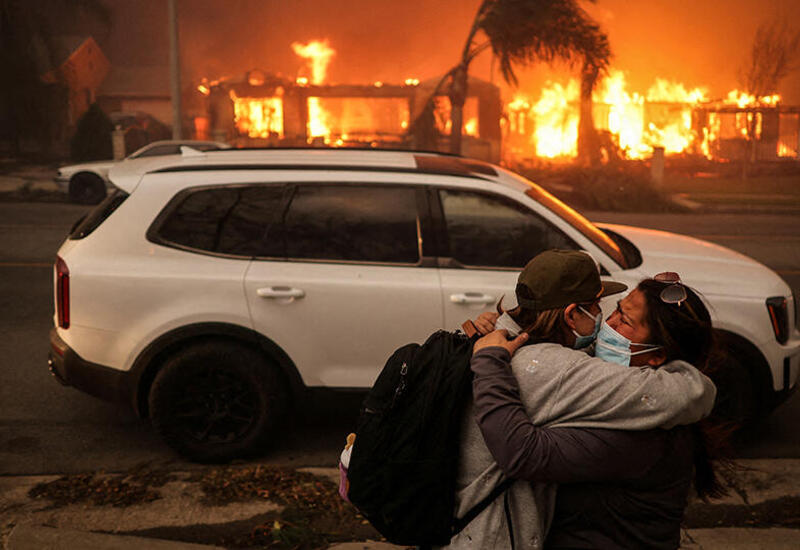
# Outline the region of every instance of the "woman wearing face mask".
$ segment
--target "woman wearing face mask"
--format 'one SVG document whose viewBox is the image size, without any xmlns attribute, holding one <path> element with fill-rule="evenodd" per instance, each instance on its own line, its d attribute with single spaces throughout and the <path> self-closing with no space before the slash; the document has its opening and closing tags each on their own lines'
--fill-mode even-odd
<svg viewBox="0 0 800 550">
<path fill-rule="evenodd" d="M 520 274 L 516 291 L 518 307 L 501 314 L 495 323 L 499 330 L 477 342 L 474 355 L 476 378 L 492 386 L 499 373 L 513 374 L 515 401 L 504 398 L 500 408 L 522 404 L 525 422 L 531 425 L 642 431 L 694 423 L 710 413 L 715 395 L 713 383 L 695 368 L 683 361 L 673 361 L 659 369 L 632 369 L 591 356 L 581 350 L 594 334 L 602 330 L 598 298 L 624 290 L 624 284 L 601 282 L 596 264 L 583 252 L 550 250 L 536 256 Z M 517 481 L 452 539 L 449 548 L 541 548 L 552 516 L 556 493 L 554 484 Z M 474 402 L 466 413 L 462 435 L 455 517 L 460 519 L 507 477 L 502 471 L 527 462 L 528 455 L 515 453 L 527 447 L 514 438 L 515 434 L 503 427 L 495 431 L 501 441 L 514 440 L 512 464 L 496 463 L 475 420 Z M 492 376 L 485 376 L 484 370 L 492 371 Z M 506 334 L 516 338 L 506 341 Z"/>
<path fill-rule="evenodd" d="M 545 543 L 547 549 L 612 548 L 677 548 L 680 543 L 680 525 L 691 485 L 702 499 L 724 495 L 711 459 L 719 446 L 721 438 L 705 426 L 682 426 L 669 430 L 627 431 L 593 428 L 537 427 L 529 416 L 531 406 L 520 399 L 518 382 L 507 365 L 514 346 L 496 332 L 476 342 L 473 359 L 475 412 L 486 444 L 507 476 L 533 482 L 559 482 L 553 517 Z M 597 356 L 627 366 L 640 366 L 645 370 L 658 369 L 669 362 L 684 361 L 705 369 L 713 346 L 710 314 L 696 292 L 682 284 L 677 274 L 667 273 L 643 281 L 630 294 L 618 302 L 618 307 L 600 329 L 596 344 Z"/>
</svg>

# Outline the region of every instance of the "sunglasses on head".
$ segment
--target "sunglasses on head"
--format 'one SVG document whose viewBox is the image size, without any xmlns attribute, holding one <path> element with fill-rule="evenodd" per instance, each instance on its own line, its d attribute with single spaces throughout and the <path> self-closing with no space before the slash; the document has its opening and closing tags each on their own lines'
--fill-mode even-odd
<svg viewBox="0 0 800 550">
<path fill-rule="evenodd" d="M 660 297 L 663 302 L 680 306 L 688 297 L 686 289 L 682 283 L 679 275 L 675 272 L 663 272 L 654 276 L 653 279 L 660 282 L 669 284 L 660 291 Z"/>
</svg>

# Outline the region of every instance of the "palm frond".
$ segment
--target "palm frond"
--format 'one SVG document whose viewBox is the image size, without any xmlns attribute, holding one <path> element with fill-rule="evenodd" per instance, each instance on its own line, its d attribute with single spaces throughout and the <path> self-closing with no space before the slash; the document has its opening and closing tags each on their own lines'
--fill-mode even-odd
<svg viewBox="0 0 800 550">
<path fill-rule="evenodd" d="M 526 65 L 537 61 L 549 63 L 559 60 L 569 64 L 586 63 L 595 66 L 602 71 L 607 67 L 611 53 L 607 36 L 575 0 L 487 0 L 480 13 L 479 26 L 487 36 L 498 59 L 504 79 L 511 84 L 517 84 L 514 65 Z"/>
</svg>

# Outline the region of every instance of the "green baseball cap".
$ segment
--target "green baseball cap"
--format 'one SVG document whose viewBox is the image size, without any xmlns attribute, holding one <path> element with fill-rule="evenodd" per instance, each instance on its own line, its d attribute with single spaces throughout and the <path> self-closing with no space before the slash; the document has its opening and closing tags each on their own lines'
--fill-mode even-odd
<svg viewBox="0 0 800 550">
<path fill-rule="evenodd" d="M 551 249 L 543 252 L 531 259 L 519 275 L 516 291 L 517 303 L 524 308 L 540 311 L 565 307 L 570 304 L 591 302 L 602 297 L 618 293 L 627 289 L 627 285 L 617 282 L 600 280 L 598 267 L 590 255 L 582 251 Z"/>
</svg>

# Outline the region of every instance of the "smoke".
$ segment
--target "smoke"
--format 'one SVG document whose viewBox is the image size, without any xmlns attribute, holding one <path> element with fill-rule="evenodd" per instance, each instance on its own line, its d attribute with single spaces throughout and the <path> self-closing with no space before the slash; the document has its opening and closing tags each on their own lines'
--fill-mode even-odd
<svg viewBox="0 0 800 550">
<path fill-rule="evenodd" d="M 456 63 L 480 0 L 281 0 L 179 0 L 181 48 L 185 76 L 197 83 L 201 77 L 215 78 L 240 75 L 253 67 L 294 78 L 306 63 L 292 51 L 291 44 L 326 38 L 336 53 L 328 67 L 327 83 L 401 82 L 408 77 L 427 79 L 442 74 Z M 586 4 L 586 8 L 608 31 L 614 55 L 612 67 L 625 71 L 632 90 L 644 92 L 659 77 L 685 83 L 688 87 L 707 86 L 711 97 L 721 97 L 738 85 L 737 68 L 745 61 L 754 32 L 760 22 L 778 13 L 790 21 L 800 21 L 800 2 L 789 0 L 598 0 L 597 4 Z M 114 15 L 115 27 L 102 45 L 113 64 L 130 65 L 167 64 L 166 9 L 164 0 L 106 0 Z M 535 94 L 548 78 L 572 75 L 567 68 L 536 67 L 519 71 L 521 87 Z M 472 75 L 500 83 L 498 71 L 493 73 L 490 52 L 485 52 L 471 65 Z M 800 104 L 800 70 L 785 80 L 780 88 L 785 103 Z"/>
</svg>

